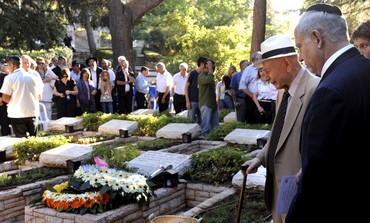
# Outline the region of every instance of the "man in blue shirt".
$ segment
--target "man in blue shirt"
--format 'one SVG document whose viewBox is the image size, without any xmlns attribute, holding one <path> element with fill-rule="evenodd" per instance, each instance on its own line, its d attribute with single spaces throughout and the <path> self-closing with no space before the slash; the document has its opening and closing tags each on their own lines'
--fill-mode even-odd
<svg viewBox="0 0 370 223">
<path fill-rule="evenodd" d="M 232 77 L 230 87 L 231 92 L 235 108 L 236 108 L 236 115 L 237 121 L 242 122 L 246 122 L 246 114 L 245 116 L 246 110 L 246 97 L 247 95 L 241 90 L 239 90 L 239 86 L 240 80 L 242 76 L 243 70 L 249 65 L 249 61 L 247 60 L 243 60 L 241 61 L 240 62 L 240 72 L 235 73 Z"/>
<path fill-rule="evenodd" d="M 137 108 L 139 109 L 143 109 L 147 108 L 147 104 L 146 95 L 148 94 L 149 90 L 149 85 L 147 81 L 146 82 L 145 77 L 147 77 L 149 73 L 149 68 L 144 66 L 142 66 L 140 72 L 135 80 L 136 94 L 136 100 Z"/>
</svg>

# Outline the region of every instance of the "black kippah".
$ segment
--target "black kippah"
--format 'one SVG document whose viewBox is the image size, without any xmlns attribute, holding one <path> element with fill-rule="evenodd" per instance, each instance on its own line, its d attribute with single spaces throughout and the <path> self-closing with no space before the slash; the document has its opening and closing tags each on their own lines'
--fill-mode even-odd
<svg viewBox="0 0 370 223">
<path fill-rule="evenodd" d="M 306 11 L 316 11 L 325 12 L 331 14 L 335 14 L 341 16 L 342 16 L 342 13 L 339 7 L 333 5 L 322 3 L 318 3 L 320 4 L 315 4 L 309 7 Z"/>
</svg>

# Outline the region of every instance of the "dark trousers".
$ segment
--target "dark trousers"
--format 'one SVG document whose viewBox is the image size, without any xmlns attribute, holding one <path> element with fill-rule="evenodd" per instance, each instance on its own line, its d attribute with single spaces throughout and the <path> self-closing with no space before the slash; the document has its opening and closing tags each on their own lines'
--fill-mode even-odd
<svg viewBox="0 0 370 223">
<path fill-rule="evenodd" d="M 170 96 L 168 93 L 167 96 L 165 98 L 165 103 L 162 103 L 162 99 L 164 95 L 164 93 L 159 93 L 158 96 L 158 101 L 157 103 L 159 108 L 159 112 L 163 112 L 167 110 L 168 110 L 169 106 L 169 102 Z"/>
<path fill-rule="evenodd" d="M 259 101 L 260 106 L 264 109 L 264 112 L 262 113 L 259 112 L 257 108 L 257 106 L 255 110 L 256 122 L 260 124 L 272 124 L 275 114 L 275 101 L 271 100 L 272 101 Z"/>
<path fill-rule="evenodd" d="M 4 105 L 0 106 L 0 118 L 1 134 L 2 136 L 6 136 L 11 134 L 11 131 L 9 126 L 10 124 L 10 119 L 8 118 L 7 111 L 7 106 L 6 104 L 2 104 Z"/>
<path fill-rule="evenodd" d="M 130 94 L 126 94 L 119 96 L 118 114 L 128 114 L 132 112 L 132 106 L 133 96 Z"/>
<path fill-rule="evenodd" d="M 174 95 L 173 102 L 176 115 L 177 114 L 181 112 L 182 111 L 187 110 L 186 105 L 186 100 L 185 95 L 180 95 L 175 93 Z"/>
<path fill-rule="evenodd" d="M 256 117 L 255 112 L 256 106 L 253 100 L 248 95 L 246 98 L 246 123 L 249 124 L 255 124 L 256 122 Z"/>
<path fill-rule="evenodd" d="M 29 134 L 29 136 L 36 136 L 37 132 L 37 121 L 36 117 L 29 117 L 25 118 L 10 118 L 11 123 L 15 137 L 21 138 L 22 137 L 27 137 L 27 131 Z"/>
<path fill-rule="evenodd" d="M 97 111 L 102 111 L 102 108 L 100 103 L 101 93 L 100 89 L 97 89 L 97 93 L 94 95 L 95 99 L 95 106 Z"/>
<path fill-rule="evenodd" d="M 147 107 L 147 101 L 145 97 L 145 94 L 137 91 L 136 94 L 136 99 L 137 109 L 146 109 Z"/>
</svg>

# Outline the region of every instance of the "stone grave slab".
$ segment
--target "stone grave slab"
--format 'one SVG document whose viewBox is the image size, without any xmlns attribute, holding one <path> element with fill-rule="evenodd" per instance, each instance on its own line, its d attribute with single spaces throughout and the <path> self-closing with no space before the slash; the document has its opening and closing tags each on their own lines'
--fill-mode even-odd
<svg viewBox="0 0 370 223">
<path fill-rule="evenodd" d="M 241 144 L 256 145 L 257 143 L 257 139 L 265 137 L 267 137 L 270 132 L 269 130 L 265 130 L 245 129 L 239 129 L 237 128 L 227 135 L 223 140 L 230 143 Z"/>
<path fill-rule="evenodd" d="M 247 177 L 246 184 L 247 188 L 252 188 L 256 190 L 263 191 L 265 186 L 266 172 L 266 168 L 265 168 L 262 166 L 260 166 L 257 170 L 257 172 L 252 174 L 248 174 Z M 233 185 L 241 187 L 242 185 L 243 180 L 243 176 L 241 171 L 240 171 L 236 174 L 235 174 L 232 180 L 232 183 Z"/>
<path fill-rule="evenodd" d="M 13 144 L 14 144 L 23 140 L 22 138 L 17 138 L 9 136 L 1 136 L 0 139 L 0 151 L 6 151 L 6 159 L 11 159 L 15 157 L 15 153 L 13 151 Z"/>
<path fill-rule="evenodd" d="M 92 146 L 87 145 L 75 144 L 66 144 L 44 152 L 43 151 L 40 155 L 39 162 L 49 167 L 54 167 L 65 168 L 67 167 L 66 162 L 68 160 L 81 161 L 87 159 L 90 154 L 93 151 Z"/>
<path fill-rule="evenodd" d="M 51 121 L 48 126 L 48 130 L 51 131 L 65 131 L 65 126 L 68 125 L 72 125 L 75 131 L 84 129 L 83 119 L 81 118 L 68 117 L 64 117 L 53 121 Z"/>
<path fill-rule="evenodd" d="M 176 116 L 184 118 L 188 118 L 188 110 L 183 110 L 185 111 L 182 111 L 177 114 L 176 115 Z"/>
<path fill-rule="evenodd" d="M 188 123 L 170 123 L 160 129 L 156 132 L 156 137 L 160 138 L 173 139 L 182 139 L 182 134 L 185 133 L 191 133 L 192 137 L 193 138 L 197 138 L 200 134 L 200 126 L 196 123 L 186 124 Z"/>
<path fill-rule="evenodd" d="M 162 165 L 166 168 L 168 165 L 172 165 L 173 169 L 175 169 L 180 175 L 184 175 L 183 174 L 186 168 L 190 166 L 191 155 L 172 153 L 157 151 L 147 151 L 139 156 L 132 160 L 127 163 L 129 167 L 138 168 L 138 172 L 147 176 L 149 176 L 155 171 Z"/>
<path fill-rule="evenodd" d="M 224 117 L 223 122 L 225 123 L 229 123 L 237 121 L 236 116 L 236 112 L 230 112 L 229 114 Z"/>
<path fill-rule="evenodd" d="M 128 130 L 129 134 L 130 134 L 138 128 L 138 123 L 135 121 L 121 120 L 115 119 L 113 119 L 109 121 L 100 126 L 99 125 L 98 131 L 100 134 L 105 135 L 113 134 L 118 136 L 119 134 L 119 130 L 122 129 Z"/>
<path fill-rule="evenodd" d="M 139 109 L 137 110 L 136 110 L 130 113 L 132 115 L 145 115 L 152 114 L 154 116 L 158 116 L 159 114 L 159 110 L 155 109 Z"/>
</svg>

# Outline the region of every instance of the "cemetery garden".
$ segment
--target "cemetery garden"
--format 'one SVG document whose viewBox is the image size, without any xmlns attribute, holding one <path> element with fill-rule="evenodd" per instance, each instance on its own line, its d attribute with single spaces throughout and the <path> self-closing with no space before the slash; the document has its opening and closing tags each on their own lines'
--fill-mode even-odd
<svg viewBox="0 0 370 223">
<path fill-rule="evenodd" d="M 87 114 L 74 118 L 62 118 L 48 122 L 46 131 L 39 132 L 38 136 L 26 138 L 0 137 L 0 222 L 118 222 L 122 223 L 194 222 L 218 223 L 235 222 L 239 201 L 240 191 L 243 177 L 240 171 L 240 165 L 252 157 L 261 147 L 261 141 L 257 141 L 268 137 L 270 125 L 250 125 L 236 122 L 234 111 L 219 117 L 223 123 L 204 138 L 200 138 L 200 126 L 188 120 L 185 113 L 180 113 L 176 116 L 166 113 L 159 115 L 156 110 L 146 109 L 136 111 L 128 115 L 108 114 L 101 113 Z M 245 194 L 242 205 L 243 210 L 240 222 L 270 222 L 270 215 L 263 203 L 264 168 L 260 167 L 257 173 L 248 176 Z M 176 217 L 184 221 L 173 221 Z"/>
</svg>

